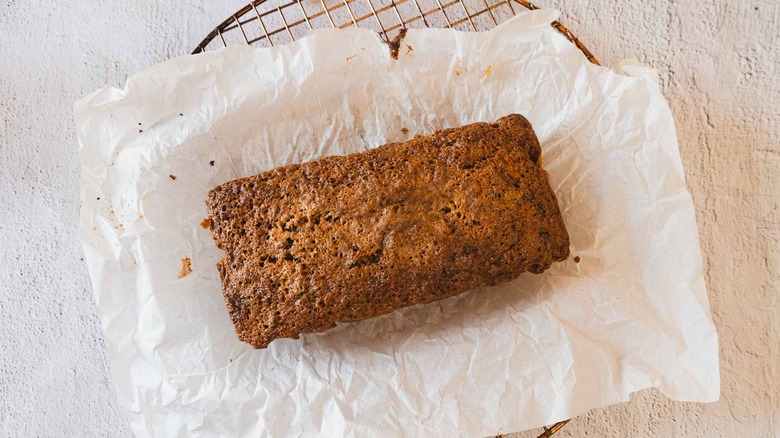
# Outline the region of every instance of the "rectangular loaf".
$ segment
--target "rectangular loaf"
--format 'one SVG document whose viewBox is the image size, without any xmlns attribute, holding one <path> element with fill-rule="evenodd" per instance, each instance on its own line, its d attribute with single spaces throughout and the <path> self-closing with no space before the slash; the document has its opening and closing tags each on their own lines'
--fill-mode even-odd
<svg viewBox="0 0 780 438">
<path fill-rule="evenodd" d="M 529 122 L 520 115 L 509 115 L 493 123 L 472 124 L 346 156 L 333 156 L 299 165 L 291 165 L 222 184 L 209 192 L 207 206 L 215 243 L 227 254 L 218 264 L 227 308 L 240 340 L 262 349 L 275 339 L 328 330 L 338 323 L 378 316 L 406 306 L 431 302 L 479 287 L 499 284 L 513 279 L 526 271 L 539 273 L 569 256 L 569 240 L 555 196 L 540 162 L 541 147 Z"/>
</svg>

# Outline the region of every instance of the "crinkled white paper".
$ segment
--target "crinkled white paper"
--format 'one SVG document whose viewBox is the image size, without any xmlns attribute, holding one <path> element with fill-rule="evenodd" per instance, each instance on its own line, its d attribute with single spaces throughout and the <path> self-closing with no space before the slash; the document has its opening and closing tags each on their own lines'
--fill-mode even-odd
<svg viewBox="0 0 780 438">
<path fill-rule="evenodd" d="M 176 436 L 186 434 L 236 436 L 482 436 L 530 428 L 579 415 L 590 408 L 625 401 L 633 391 L 652 387 L 677 400 L 714 401 L 719 395 L 717 337 L 709 312 L 693 205 L 686 188 L 671 113 L 651 77 L 630 77 L 590 64 L 574 46 L 549 26 L 556 11 L 525 13 L 488 33 L 462 33 L 450 30 L 411 30 L 403 41 L 398 60 L 391 59 L 387 46 L 369 30 L 321 30 L 294 44 L 269 49 L 233 48 L 170 60 L 129 78 L 125 89 L 103 88 L 75 104 L 82 166 L 81 234 L 103 326 L 114 381 L 122 404 L 132 413 L 132 426 L 137 435 Z M 384 143 L 477 121 L 491 121 L 510 113 L 522 113 L 533 123 L 571 238 L 572 257 L 541 275 L 525 274 L 513 282 L 337 328 L 329 332 L 273 342 L 265 351 L 238 342 L 224 305 L 215 264 L 222 255 L 200 223 L 206 216 L 204 201 L 208 190 L 220 183 L 282 165 L 364 150 Z M 191 257 L 193 273 L 179 279 L 183 258 Z M 649 71 L 633 65 L 633 74 Z"/>
</svg>

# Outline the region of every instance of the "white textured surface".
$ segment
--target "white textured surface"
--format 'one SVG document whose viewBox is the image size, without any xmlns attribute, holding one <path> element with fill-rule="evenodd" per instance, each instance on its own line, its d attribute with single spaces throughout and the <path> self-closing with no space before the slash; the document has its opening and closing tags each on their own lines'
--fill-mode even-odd
<svg viewBox="0 0 780 438">
<path fill-rule="evenodd" d="M 129 434 L 127 423 L 117 406 L 107 372 L 101 333 L 77 237 L 78 207 L 78 164 L 71 109 L 74 100 L 104 84 L 119 85 L 130 74 L 166 58 L 187 52 L 213 25 L 246 0 L 216 3 L 203 0 L 159 5 L 149 0 L 22 3 L 10 0 L 0 7 L 0 206 L 0 436 L 120 436 Z M 780 5 L 771 0 L 744 2 L 621 2 L 617 0 L 582 2 L 544 0 L 543 5 L 562 9 L 564 22 L 589 46 L 604 64 L 614 67 L 624 57 L 635 56 L 659 70 L 665 94 L 675 115 L 688 182 L 696 204 L 712 306 L 721 341 L 723 400 L 707 405 L 670 402 L 651 391 L 639 394 L 628 404 L 596 410 L 573 421 L 560 436 L 772 436 L 780 434 L 780 307 L 778 302 L 780 170 L 780 84 L 778 80 Z"/>
</svg>

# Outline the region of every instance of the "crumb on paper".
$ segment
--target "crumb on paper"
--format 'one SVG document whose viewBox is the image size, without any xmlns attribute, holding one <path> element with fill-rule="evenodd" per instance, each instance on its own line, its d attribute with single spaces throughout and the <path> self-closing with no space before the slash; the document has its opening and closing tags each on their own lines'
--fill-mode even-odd
<svg viewBox="0 0 780 438">
<path fill-rule="evenodd" d="M 192 271 L 191 263 L 191 259 L 189 257 L 181 258 L 182 268 L 178 276 L 179 279 L 183 278 L 190 274 Z"/>
<path fill-rule="evenodd" d="M 401 131 L 404 135 L 408 135 L 409 131 L 409 129 L 405 127 L 403 127 L 402 129 L 401 127 Z"/>
<path fill-rule="evenodd" d="M 232 363 L 233 361 L 233 359 L 231 358 L 229 358 L 229 363 Z"/>
<path fill-rule="evenodd" d="M 210 219 L 206 218 L 200 223 L 200 226 L 205 229 L 210 230 L 212 226 L 212 222 Z"/>
<path fill-rule="evenodd" d="M 346 61 L 349 61 L 357 56 L 358 55 L 353 55 L 348 57 L 347 56 Z"/>
<path fill-rule="evenodd" d="M 485 79 L 489 77 L 492 73 L 492 65 L 488 65 L 487 69 L 485 71 L 481 76 L 481 79 Z"/>
<path fill-rule="evenodd" d="M 391 58 L 395 60 L 398 60 L 399 51 L 401 46 L 401 43 L 405 36 L 406 36 L 407 30 L 406 28 L 402 28 L 396 36 L 390 41 L 386 44 L 388 45 Z"/>
<path fill-rule="evenodd" d="M 183 116 L 183 113 L 179 113 L 179 116 Z"/>
<path fill-rule="evenodd" d="M 98 197 L 95 199 L 99 200 L 102 198 Z"/>
<path fill-rule="evenodd" d="M 455 70 L 455 72 L 454 72 L 456 76 L 460 76 L 462 74 L 461 70 Z"/>
<path fill-rule="evenodd" d="M 576 263 L 580 263 L 581 259 L 579 256 L 575 256 L 573 260 Z"/>
<path fill-rule="evenodd" d="M 143 219 L 144 217 L 143 213 L 139 213 L 138 217 L 139 219 Z"/>
<path fill-rule="evenodd" d="M 139 133 L 143 133 L 143 130 L 141 129 L 138 130 Z"/>
<path fill-rule="evenodd" d="M 93 226 L 92 229 L 92 231 L 96 231 L 97 229 L 97 227 Z"/>
<path fill-rule="evenodd" d="M 407 53 L 411 53 L 410 52 L 414 51 L 414 48 L 410 45 L 408 44 L 406 45 L 407 49 Z"/>
<path fill-rule="evenodd" d="M 176 180 L 178 178 L 175 175 L 171 174 L 169 176 L 172 180 Z"/>
<path fill-rule="evenodd" d="M 214 166 L 215 161 L 213 160 L 212 159 L 209 163 L 210 166 Z"/>
</svg>

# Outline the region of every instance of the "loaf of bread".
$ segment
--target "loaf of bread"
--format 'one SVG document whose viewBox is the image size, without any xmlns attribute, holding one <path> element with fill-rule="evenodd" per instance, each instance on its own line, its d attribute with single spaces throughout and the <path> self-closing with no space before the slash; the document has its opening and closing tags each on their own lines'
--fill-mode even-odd
<svg viewBox="0 0 780 438">
<path fill-rule="evenodd" d="M 476 288 L 510 281 L 526 271 L 539 273 L 569 256 L 569 240 L 555 196 L 540 162 L 541 148 L 529 122 L 520 115 L 509 115 L 493 123 L 476 123 L 345 156 L 333 156 L 298 165 L 291 165 L 222 184 L 210 191 L 206 202 L 215 244 L 227 254 L 218 264 L 227 308 L 240 340 L 262 349 L 275 339 L 328 330 L 340 322 L 355 321 L 381 315 L 403 307 L 435 301 Z"/>
</svg>

